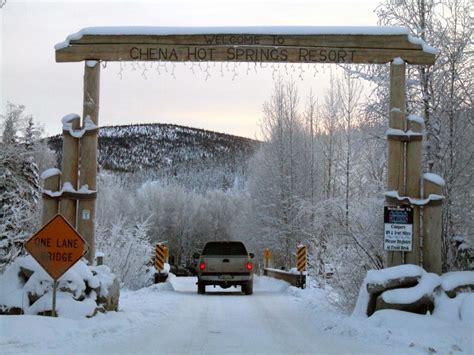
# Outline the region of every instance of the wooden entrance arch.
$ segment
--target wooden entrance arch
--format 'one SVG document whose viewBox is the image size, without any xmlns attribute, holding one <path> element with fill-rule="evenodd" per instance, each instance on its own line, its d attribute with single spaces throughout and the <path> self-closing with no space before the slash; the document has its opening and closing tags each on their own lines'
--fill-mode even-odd
<svg viewBox="0 0 474 355">
<path fill-rule="evenodd" d="M 70 62 L 85 61 L 83 119 L 98 126 L 100 68 L 99 61 L 148 61 L 199 62 L 203 61 L 238 62 L 317 63 L 349 63 L 390 64 L 390 99 L 388 143 L 388 190 L 396 193 L 403 198 L 394 199 L 392 194 L 387 197 L 387 205 L 397 205 L 407 197 L 420 199 L 421 147 L 421 125 L 419 120 L 407 120 L 405 109 L 406 64 L 421 65 L 434 65 L 436 51 L 420 40 L 409 35 L 407 29 L 388 27 L 231 27 L 197 28 L 135 27 L 95 27 L 83 29 L 55 47 L 57 62 Z M 63 181 L 68 181 L 78 188 L 87 185 L 90 190 L 95 190 L 97 165 L 97 130 L 91 130 L 81 138 L 80 149 L 81 161 L 79 182 L 63 168 Z M 90 245 L 89 261 L 93 262 L 94 250 L 95 199 L 79 199 L 77 209 L 70 213 L 70 223 L 76 225 L 75 217 L 77 214 L 77 228 Z M 412 252 L 388 252 L 388 266 L 406 263 L 420 264 L 419 206 L 414 205 L 415 215 Z"/>
</svg>

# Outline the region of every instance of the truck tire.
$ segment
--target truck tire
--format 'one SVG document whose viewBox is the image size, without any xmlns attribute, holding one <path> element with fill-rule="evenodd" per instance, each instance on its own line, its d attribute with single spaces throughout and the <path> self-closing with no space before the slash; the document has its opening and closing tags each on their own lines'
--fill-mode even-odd
<svg viewBox="0 0 474 355">
<path fill-rule="evenodd" d="M 242 286 L 242 290 L 245 294 L 246 295 L 252 295 L 253 293 L 253 281 L 248 281 L 247 283 Z"/>
<path fill-rule="evenodd" d="M 204 284 L 200 282 L 198 282 L 198 294 L 205 294 L 205 284 Z"/>
</svg>

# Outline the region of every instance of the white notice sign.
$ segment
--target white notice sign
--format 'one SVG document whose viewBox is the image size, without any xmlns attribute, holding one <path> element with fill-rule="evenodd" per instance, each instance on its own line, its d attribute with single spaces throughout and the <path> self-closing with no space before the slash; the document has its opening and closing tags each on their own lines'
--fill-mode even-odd
<svg viewBox="0 0 474 355">
<path fill-rule="evenodd" d="M 384 251 L 400 251 L 407 252 L 412 251 L 412 242 L 413 220 L 413 209 L 410 207 L 392 207 L 384 206 Z"/>
<path fill-rule="evenodd" d="M 82 211 L 82 219 L 85 220 L 89 220 L 90 218 L 90 210 L 85 209 L 83 210 Z"/>
</svg>

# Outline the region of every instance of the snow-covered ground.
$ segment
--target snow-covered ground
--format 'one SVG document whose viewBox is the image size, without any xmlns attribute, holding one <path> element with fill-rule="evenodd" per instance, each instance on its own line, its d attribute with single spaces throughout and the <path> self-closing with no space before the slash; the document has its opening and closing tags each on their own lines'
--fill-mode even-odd
<svg viewBox="0 0 474 355">
<path fill-rule="evenodd" d="M 143 353 L 166 354 L 296 354 L 300 353 L 323 354 L 424 354 L 431 353 L 446 354 L 463 352 L 473 354 L 474 323 L 441 319 L 433 316 L 425 316 L 389 310 L 378 312 L 368 319 L 363 319 L 346 316 L 330 305 L 327 292 L 319 289 L 296 289 L 283 282 L 265 277 L 256 277 L 253 296 L 246 296 L 234 288 L 226 290 L 208 287 L 206 295 L 198 295 L 196 291 L 195 278 L 177 278 L 171 275 L 169 282 L 134 291 L 122 291 L 120 302 L 120 311 L 102 314 L 90 319 L 53 318 L 37 316 L 0 316 L 0 353 L 71 354 L 83 353 L 88 354 Z"/>
</svg>

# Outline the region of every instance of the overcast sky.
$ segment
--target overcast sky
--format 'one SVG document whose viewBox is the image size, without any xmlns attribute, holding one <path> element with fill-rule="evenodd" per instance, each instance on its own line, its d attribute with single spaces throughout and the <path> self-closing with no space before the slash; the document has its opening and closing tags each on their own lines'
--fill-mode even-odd
<svg viewBox="0 0 474 355">
<path fill-rule="evenodd" d="M 301 26 L 374 26 L 377 21 L 374 11 L 379 1 L 323 0 L 204 0 L 108 1 L 29 1 L 9 0 L 0 11 L 1 42 L 0 47 L 1 112 L 4 113 L 6 101 L 24 104 L 27 112 L 43 124 L 49 135 L 61 133 L 61 117 L 69 113 L 82 113 L 82 89 L 83 63 L 55 63 L 54 45 L 84 27 L 100 26 L 232 26 L 284 25 Z M 250 137 L 258 136 L 263 103 L 270 97 L 276 71 L 268 65 L 254 67 L 243 63 L 234 68 L 234 64 L 212 64 L 208 70 L 206 65 L 148 63 L 145 71 L 141 68 L 134 68 L 127 62 L 121 71 L 119 63 L 107 63 L 101 74 L 101 95 L 99 122 L 101 126 L 151 122 L 172 123 Z M 302 106 L 310 89 L 318 96 L 327 88 L 328 66 L 299 64 L 280 68 L 284 77 L 293 77 L 299 88 Z"/>
</svg>

